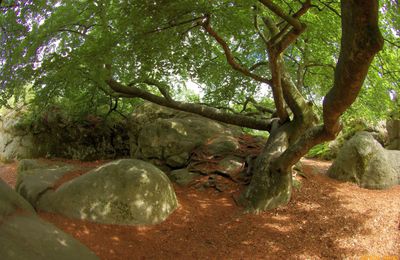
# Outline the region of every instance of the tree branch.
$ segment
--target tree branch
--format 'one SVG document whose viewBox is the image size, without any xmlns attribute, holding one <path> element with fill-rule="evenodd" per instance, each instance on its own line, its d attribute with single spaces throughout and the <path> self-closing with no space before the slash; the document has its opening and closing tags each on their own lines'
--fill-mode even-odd
<svg viewBox="0 0 400 260">
<path fill-rule="evenodd" d="M 340 128 L 339 118 L 342 114 L 354 101 L 358 95 L 367 74 L 370 65 L 376 53 L 381 50 L 383 43 L 383 38 L 379 30 L 378 21 L 378 4 L 376 0 L 371 1 L 341 1 L 342 19 L 342 32 L 341 49 L 334 77 L 334 84 L 323 100 L 323 111 L 324 127 L 326 131 L 335 134 Z"/>
<path fill-rule="evenodd" d="M 249 68 L 250 71 L 254 71 L 255 70 L 259 67 L 261 66 L 265 66 L 269 65 L 269 63 L 265 61 L 261 61 L 261 62 L 256 63 Z"/>
<path fill-rule="evenodd" d="M 336 10 L 328 4 L 323 2 L 320 0 L 319 1 L 320 3 L 326 7 L 335 14 L 339 17 L 341 17 L 341 14 Z"/>
<path fill-rule="evenodd" d="M 160 92 L 165 98 L 167 101 L 171 102 L 173 101 L 168 90 L 169 88 L 170 87 L 165 84 L 163 84 L 154 80 L 148 79 L 147 79 L 143 81 L 143 83 L 157 87 Z"/>
<path fill-rule="evenodd" d="M 287 49 L 291 44 L 297 40 L 297 39 L 305 29 L 305 26 L 303 26 L 301 30 L 294 29 L 294 28 L 287 33 L 287 34 L 283 36 L 281 40 L 274 45 L 277 47 L 275 47 L 278 52 L 280 53 Z"/>
<path fill-rule="evenodd" d="M 267 113 L 272 114 L 276 113 L 276 111 L 272 109 L 262 106 L 255 101 L 254 98 L 250 97 L 245 100 L 253 104 L 254 107 L 259 111 L 263 113 Z"/>
<path fill-rule="evenodd" d="M 270 48 L 268 52 L 269 56 L 270 69 L 271 71 L 273 85 L 272 83 L 272 91 L 275 104 L 277 110 L 277 114 L 280 119 L 280 122 L 283 123 L 289 120 L 289 115 L 286 110 L 284 100 L 282 89 L 282 69 L 281 71 L 282 65 L 282 59 L 280 58 L 280 54 L 278 54 L 272 50 Z"/>
<path fill-rule="evenodd" d="M 256 13 L 254 16 L 254 20 L 253 22 L 257 32 L 260 37 L 267 46 L 268 42 L 268 41 L 264 34 L 260 29 L 258 23 L 258 17 Z"/>
<path fill-rule="evenodd" d="M 86 34 L 76 30 L 64 28 L 61 28 L 57 30 L 60 32 L 68 32 L 78 34 L 82 36 L 87 36 Z"/>
<path fill-rule="evenodd" d="M 297 121 L 304 121 L 304 117 L 313 117 L 313 112 L 309 108 L 305 100 L 292 81 L 290 76 L 286 71 L 282 54 L 301 34 L 305 29 L 307 27 L 299 22 L 298 18 L 305 14 L 310 7 L 311 7 L 310 0 L 307 0 L 297 12 L 293 16 L 287 15 L 296 20 L 301 26 L 297 28 L 292 28 L 289 32 L 285 32 L 289 29 L 289 25 L 285 26 L 280 32 L 278 28 L 268 16 L 263 19 L 266 26 L 274 36 L 270 39 L 267 46 L 269 55 L 270 68 L 273 82 L 273 93 L 278 115 L 281 120 L 286 120 L 288 117 L 283 101 L 284 100 L 294 114 Z M 259 1 L 264 2 L 271 7 L 272 1 Z M 284 11 L 281 10 L 275 11 L 275 13 Z M 281 12 L 279 16 L 283 15 Z"/>
<path fill-rule="evenodd" d="M 265 83 L 269 85 L 273 84 L 272 83 L 269 79 L 265 78 L 253 73 L 248 69 L 244 67 L 236 62 L 234 56 L 225 40 L 216 33 L 212 28 L 210 24 L 210 18 L 207 18 L 205 22 L 202 25 L 206 32 L 215 39 L 222 48 L 223 48 L 228 64 L 235 70 L 242 73 L 242 74 L 251 78 L 259 82 Z"/>
<path fill-rule="evenodd" d="M 303 27 L 299 20 L 290 15 L 287 15 L 279 6 L 275 4 L 270 0 L 259 0 L 259 2 L 260 2 L 278 16 L 280 17 L 294 27 L 296 30 L 301 31 L 302 27 Z"/>
<path fill-rule="evenodd" d="M 170 29 L 176 27 L 186 24 L 188 24 L 204 20 L 207 17 L 203 15 L 204 16 L 201 16 L 193 18 L 179 22 L 175 23 L 176 22 L 172 22 L 167 26 L 163 27 L 159 27 L 155 29 L 145 32 L 144 34 L 158 33 L 159 32 Z"/>
<path fill-rule="evenodd" d="M 396 43 L 391 41 L 386 38 L 384 38 L 384 41 L 398 48 L 400 48 L 400 44 L 396 44 Z"/>
<path fill-rule="evenodd" d="M 270 44 L 274 44 L 286 34 L 285 39 L 282 39 L 281 42 L 282 46 L 280 48 L 286 49 L 293 41 L 293 39 L 291 42 L 289 36 L 293 37 L 297 35 L 294 40 L 307 28 L 306 27 L 305 25 L 300 23 L 298 19 L 303 15 L 312 7 L 311 2 L 311 0 L 306 0 L 306 2 L 302 4 L 302 6 L 292 17 L 299 22 L 301 26 L 300 28 L 294 28 L 291 32 L 287 33 L 288 28 L 289 30 L 290 24 L 287 24 L 284 28 L 279 31 L 279 33 L 275 33 L 273 37 L 270 40 Z"/>
<path fill-rule="evenodd" d="M 221 122 L 244 127 L 261 130 L 270 130 L 272 120 L 265 120 L 253 118 L 241 115 L 224 112 L 215 108 L 210 107 L 202 105 L 180 102 L 171 100 L 167 100 L 165 97 L 161 97 L 150 93 L 137 87 L 132 86 L 130 87 L 124 85 L 110 78 L 106 82 L 110 88 L 114 91 L 128 96 L 132 98 L 134 97 L 143 99 L 159 105 L 164 106 L 183 111 L 192 113 L 203 116 L 210 119 L 216 120 Z"/>
</svg>

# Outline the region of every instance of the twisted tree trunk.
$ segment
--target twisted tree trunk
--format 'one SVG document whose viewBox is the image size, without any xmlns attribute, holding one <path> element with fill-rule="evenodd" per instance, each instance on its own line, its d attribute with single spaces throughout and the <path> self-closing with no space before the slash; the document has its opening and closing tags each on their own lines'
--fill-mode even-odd
<svg viewBox="0 0 400 260">
<path fill-rule="evenodd" d="M 339 119 L 342 113 L 353 103 L 361 88 L 375 54 L 382 48 L 383 40 L 378 27 L 378 0 L 341 0 L 342 19 L 342 36 L 340 56 L 336 67 L 333 86 L 325 97 L 323 105 L 323 125 L 309 127 L 312 123 L 312 116 L 306 116 L 307 108 L 295 98 L 297 94 L 288 84 L 284 85 L 285 79 L 281 79 L 285 99 L 294 114 L 294 120 L 272 129 L 271 135 L 262 153 L 257 161 L 252 180 L 248 188 L 242 195 L 242 201 L 246 202 L 248 210 L 257 212 L 274 208 L 289 202 L 292 188 L 291 167 L 315 145 L 335 138 L 341 128 Z M 295 109 L 300 109 L 296 113 Z M 304 113 L 299 113 L 301 109 Z"/>
</svg>

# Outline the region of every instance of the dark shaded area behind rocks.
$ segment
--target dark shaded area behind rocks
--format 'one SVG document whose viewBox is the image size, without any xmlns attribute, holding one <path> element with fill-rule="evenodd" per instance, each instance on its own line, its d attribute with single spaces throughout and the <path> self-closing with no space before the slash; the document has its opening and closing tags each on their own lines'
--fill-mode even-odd
<svg viewBox="0 0 400 260">
<path fill-rule="evenodd" d="M 0 129 L 0 159 L 7 161 L 15 159 L 46 157 L 59 157 L 72 159 L 85 160 L 110 159 L 129 157 L 129 140 L 126 120 L 122 118 L 108 117 L 103 117 L 92 115 L 88 115 L 84 118 L 80 119 L 73 119 L 58 108 L 54 107 L 33 118 L 28 112 L 23 110 L 17 111 L 7 111 L 1 116 Z"/>
</svg>

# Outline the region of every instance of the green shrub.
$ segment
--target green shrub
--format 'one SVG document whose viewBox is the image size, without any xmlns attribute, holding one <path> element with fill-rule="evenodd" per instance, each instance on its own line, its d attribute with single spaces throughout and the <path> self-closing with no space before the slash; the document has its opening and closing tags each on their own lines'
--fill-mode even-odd
<svg viewBox="0 0 400 260">
<path fill-rule="evenodd" d="M 306 157 L 323 159 L 326 160 L 330 160 L 334 159 L 335 155 L 332 151 L 330 147 L 329 148 L 329 143 L 325 142 L 326 143 L 319 144 L 313 147 L 308 153 Z"/>
</svg>

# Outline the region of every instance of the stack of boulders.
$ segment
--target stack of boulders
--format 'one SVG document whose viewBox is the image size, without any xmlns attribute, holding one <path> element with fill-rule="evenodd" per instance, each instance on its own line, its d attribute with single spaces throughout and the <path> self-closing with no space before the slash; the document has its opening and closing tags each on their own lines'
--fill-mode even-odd
<svg viewBox="0 0 400 260">
<path fill-rule="evenodd" d="M 20 161 L 16 186 L 16 191 L 37 210 L 56 213 L 73 218 L 84 219 L 101 223 L 137 225 L 148 225 L 162 222 L 176 209 L 178 204 L 171 180 L 181 185 L 187 185 L 198 179 L 210 179 L 216 187 L 216 175 L 239 182 L 247 177 L 250 161 L 258 155 L 266 140 L 244 134 L 240 128 L 216 122 L 203 117 L 162 107 L 144 102 L 132 115 L 129 128 L 131 156 L 135 159 L 123 159 L 110 162 L 94 169 L 88 170 L 85 174 L 76 176 L 75 171 L 83 171 L 75 165 L 57 161 L 25 159 Z"/>
<path fill-rule="evenodd" d="M 250 160 L 257 156 L 265 142 L 263 138 L 247 135 L 238 127 L 217 122 L 197 115 L 168 108 L 145 102 L 135 110 L 130 119 L 130 144 L 132 157 L 149 161 L 165 171 L 175 182 L 182 184 L 187 184 L 200 175 L 221 174 L 232 179 L 244 177 Z"/>
<path fill-rule="evenodd" d="M 130 121 L 131 128 L 130 133 L 131 153 L 133 157 L 156 161 L 162 161 L 163 165 L 172 169 L 183 167 L 188 164 L 191 154 L 194 150 L 208 142 L 212 142 L 216 152 L 224 153 L 227 150 L 231 151 L 239 148 L 236 138 L 242 133 L 240 128 L 226 125 L 200 116 L 175 110 L 149 103 L 145 103 L 135 110 Z"/>
</svg>

